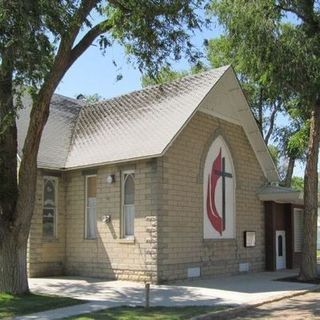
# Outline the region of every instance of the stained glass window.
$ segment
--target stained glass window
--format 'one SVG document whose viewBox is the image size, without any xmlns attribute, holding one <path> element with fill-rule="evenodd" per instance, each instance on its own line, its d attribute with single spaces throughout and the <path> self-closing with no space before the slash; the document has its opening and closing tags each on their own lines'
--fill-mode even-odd
<svg viewBox="0 0 320 320">
<path fill-rule="evenodd" d="M 56 237 L 56 226 L 57 204 L 57 177 L 44 177 L 43 200 L 43 237 L 48 238 L 52 238 Z"/>
</svg>

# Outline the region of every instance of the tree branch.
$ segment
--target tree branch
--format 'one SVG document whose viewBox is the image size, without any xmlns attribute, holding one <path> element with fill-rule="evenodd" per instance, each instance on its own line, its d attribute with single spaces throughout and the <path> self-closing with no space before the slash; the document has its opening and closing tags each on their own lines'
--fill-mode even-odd
<svg viewBox="0 0 320 320">
<path fill-rule="evenodd" d="M 108 0 L 109 3 L 120 8 L 123 12 L 128 13 L 130 12 L 130 9 L 128 8 L 122 3 L 117 0 Z"/>
<path fill-rule="evenodd" d="M 101 0 L 82 0 L 78 9 L 73 16 L 73 20 L 67 33 L 66 33 L 68 38 L 69 37 L 72 43 L 71 46 L 72 46 L 80 30 L 80 29 L 84 22 L 86 22 L 88 15 Z"/>
<path fill-rule="evenodd" d="M 292 13 L 294 14 L 303 21 L 305 22 L 309 22 L 307 18 L 308 17 L 306 17 L 297 10 L 292 8 L 286 7 L 282 5 L 278 4 L 280 5 L 276 5 L 277 8 L 283 11 Z"/>
<path fill-rule="evenodd" d="M 286 5 L 283 1 L 279 1 L 279 4 L 275 7 L 283 11 L 295 14 L 298 18 L 302 20 L 304 23 L 317 30 L 319 30 L 319 21 L 315 20 L 314 13 L 314 1 L 301 1 L 300 8 L 303 10 L 299 10 L 299 8 L 295 8 L 291 6 L 288 4 Z"/>
<path fill-rule="evenodd" d="M 275 105 L 270 117 L 270 125 L 267 133 L 264 139 L 266 144 L 267 145 L 273 131 L 275 119 L 276 114 L 278 110 L 278 108 L 276 104 Z"/>
<path fill-rule="evenodd" d="M 72 50 L 75 39 L 81 27 L 85 21 L 89 13 L 100 0 L 83 0 L 78 10 L 74 15 L 73 21 L 70 26 L 71 33 L 67 32 L 62 36 L 51 70 L 45 79 L 37 96 L 34 101 L 30 115 L 30 121 L 23 148 L 23 156 L 20 167 L 19 174 L 19 197 L 18 197 L 15 223 L 18 232 L 24 227 L 25 221 L 31 221 L 32 211 L 28 212 L 28 219 L 21 214 L 26 203 L 34 202 L 34 198 L 36 182 L 36 174 L 37 156 L 40 143 L 41 134 L 49 116 L 49 107 L 52 96 L 58 84 L 76 59 L 84 52 L 95 38 L 105 30 L 99 24 L 92 28 Z"/>
<path fill-rule="evenodd" d="M 88 31 L 85 35 L 77 44 L 71 51 L 69 61 L 69 65 L 71 66 L 77 59 L 92 43 L 98 36 L 110 30 L 111 30 L 112 26 L 109 22 L 110 21 L 106 20 L 101 22 Z"/>
<path fill-rule="evenodd" d="M 259 121 L 259 128 L 262 135 L 263 133 L 263 88 L 261 85 L 259 95 L 259 101 L 258 110 L 259 118 L 258 123 Z"/>
</svg>

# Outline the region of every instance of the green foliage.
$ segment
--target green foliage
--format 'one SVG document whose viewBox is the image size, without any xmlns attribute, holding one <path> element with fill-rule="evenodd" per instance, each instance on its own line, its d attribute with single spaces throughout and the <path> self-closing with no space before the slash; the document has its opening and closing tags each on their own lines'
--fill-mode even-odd
<svg viewBox="0 0 320 320">
<path fill-rule="evenodd" d="M 110 1 L 102 2 L 98 0 L 67 1 L 52 0 L 48 1 L 38 0 L 33 1 L 14 0 L 10 1 L 0 1 L 0 79 L 13 77 L 13 88 L 12 94 L 18 97 L 15 104 L 16 108 L 21 106 L 19 98 L 26 86 L 34 101 L 41 87 L 56 86 L 60 76 L 52 74 L 59 72 L 62 77 L 73 63 L 96 38 L 103 51 L 115 41 L 119 41 L 125 48 L 128 54 L 136 63 L 140 69 L 152 74 L 163 64 L 171 59 L 179 59 L 183 52 L 192 60 L 197 59 L 197 54 L 190 42 L 190 32 L 196 28 L 200 28 L 200 19 L 196 12 L 203 0 L 186 1 L 171 0 L 164 2 L 155 2 L 151 0 Z M 16 114 L 16 109 L 0 110 L 0 134 L 5 132 L 14 122 Z M 94 26 L 89 13 L 95 9 L 103 17 L 104 21 Z M 78 39 L 80 30 L 85 28 L 89 31 L 82 38 Z M 50 78 L 51 83 L 43 84 Z"/>
<path fill-rule="evenodd" d="M 118 41 L 125 46 L 128 54 L 135 59 L 139 69 L 152 72 L 170 58 L 179 59 L 184 51 L 190 59 L 196 59 L 197 53 L 193 50 L 188 32 L 200 27 L 200 19 L 196 12 L 203 0 L 185 1 L 172 0 L 161 2 L 155 2 L 150 0 L 108 1 L 103 5 L 99 0 L 93 1 L 60 1 L 56 0 L 44 1 L 37 0 L 33 1 L 14 0 L 0 2 L 0 57 L 1 69 L 10 68 L 14 69 L 15 81 L 19 84 L 30 84 L 34 87 L 41 85 L 53 67 L 54 59 L 61 42 L 69 38 L 75 38 L 79 33 L 74 31 L 80 26 L 92 29 L 93 23 L 88 16 L 89 12 L 95 7 L 105 20 L 103 24 L 108 31 L 112 27 L 108 37 L 102 32 L 99 36 L 98 42 L 103 49 L 110 45 L 114 41 Z M 62 50 L 68 50 L 67 46 Z M 1 63 L 5 61 L 10 63 Z"/>
<path fill-rule="evenodd" d="M 201 63 L 198 63 L 192 66 L 191 66 L 190 70 L 176 71 L 172 70 L 168 65 L 162 68 L 158 71 L 156 75 L 152 76 L 147 74 L 143 76 L 141 80 L 143 88 L 152 85 L 162 84 L 176 80 L 188 75 L 194 74 L 207 70 L 207 67 Z"/>
<path fill-rule="evenodd" d="M 96 94 L 90 94 L 86 95 L 80 94 L 76 96 L 76 99 L 83 100 L 87 102 L 92 103 L 100 101 L 102 98 L 99 94 L 95 93 Z"/>
<path fill-rule="evenodd" d="M 320 66 L 319 55 L 320 50 L 319 43 L 319 25 L 319 7 L 314 7 L 305 1 L 301 7 L 295 2 L 268 0 L 255 1 L 251 0 L 212 0 L 209 9 L 210 13 L 216 15 L 225 28 L 226 32 L 224 36 L 218 39 L 210 40 L 208 48 L 208 55 L 212 64 L 216 66 L 221 64 L 232 63 L 235 67 L 244 88 L 247 93 L 252 110 L 265 135 L 267 134 L 269 121 L 272 117 L 273 110 L 284 115 L 287 123 L 283 126 L 274 126 L 272 137 L 273 143 L 277 143 L 280 151 L 280 157 L 290 157 L 294 159 L 304 160 L 307 147 L 309 128 L 310 109 L 319 97 Z M 285 16 L 289 12 L 297 17 L 296 23 L 289 23 Z"/>
<path fill-rule="evenodd" d="M 151 85 L 162 84 L 176 80 L 188 74 L 188 72 L 186 71 L 176 71 L 172 70 L 169 66 L 165 66 L 160 70 L 159 71 L 156 76 L 152 77 L 151 76 L 145 75 L 141 78 L 141 82 L 143 87 L 146 87 Z"/>
<path fill-rule="evenodd" d="M 271 156 L 276 167 L 279 168 L 280 160 L 280 151 L 278 147 L 274 145 L 268 145 L 268 149 Z"/>
<path fill-rule="evenodd" d="M 226 34 L 218 38 L 212 39 L 208 42 L 207 53 L 208 60 L 213 67 L 218 67 L 223 65 L 232 64 L 241 82 L 242 87 L 246 94 L 249 104 L 259 126 L 265 138 L 267 143 L 274 128 L 274 124 L 275 116 L 284 110 L 281 96 L 282 92 L 279 92 L 279 88 L 272 83 L 265 80 L 265 74 L 259 70 L 255 69 L 249 69 L 246 65 L 248 62 L 247 54 L 238 50 L 238 47 L 233 46 L 232 38 Z"/>
<path fill-rule="evenodd" d="M 292 178 L 292 183 L 291 187 L 296 190 L 303 191 L 304 187 L 304 179 L 302 177 L 294 176 Z"/>
<path fill-rule="evenodd" d="M 28 314 L 47 310 L 52 309 L 60 308 L 77 304 L 83 303 L 83 301 L 64 297 L 60 297 L 39 295 L 34 294 L 18 295 L 13 295 L 5 293 L 0 293 L 0 319 L 11 318 L 15 316 Z"/>
<path fill-rule="evenodd" d="M 189 31 L 200 27 L 200 19 L 196 12 L 204 0 L 176 0 L 162 1 L 140 0 L 129 0 L 124 2 L 118 2 L 110 1 L 106 9 L 106 14 L 113 27 L 111 33 L 112 37 L 121 43 L 126 49 L 126 51 L 133 59 L 140 71 L 148 71 L 149 74 L 155 75 L 163 64 L 170 59 L 177 60 L 181 58 L 183 53 L 194 62 L 199 56 L 191 44 Z"/>
<path fill-rule="evenodd" d="M 193 317 L 203 314 L 211 312 L 219 311 L 230 308 L 227 306 L 188 306 L 186 307 L 153 307 L 146 309 L 147 308 L 137 307 L 133 308 L 131 307 L 123 307 L 113 308 L 89 314 L 90 315 L 75 316 L 67 319 L 82 320 L 90 320 L 94 319 L 101 320 L 107 319 L 130 320 L 175 320 L 190 319 Z"/>
<path fill-rule="evenodd" d="M 256 1 L 252 0 L 213 0 L 210 7 L 211 11 L 218 16 L 220 22 L 225 26 L 227 34 L 230 39 L 232 47 L 237 48 L 237 56 L 246 57 L 246 59 L 241 59 L 240 68 L 246 73 L 260 75 L 255 79 L 265 86 L 271 83 L 287 96 L 291 96 L 293 92 L 299 95 L 306 107 L 310 106 L 318 95 L 320 82 L 320 69 L 319 56 L 320 48 L 319 43 L 320 37 L 319 26 L 320 16 L 318 7 L 304 1 L 304 5 L 300 7 L 298 2 L 267 0 Z M 284 21 L 284 17 L 287 12 L 293 13 L 298 12 L 299 19 L 295 25 Z M 305 10 L 309 10 L 308 16 L 305 16 Z M 312 30 L 312 25 L 317 31 Z M 304 17 L 301 21 L 301 15 Z"/>
</svg>

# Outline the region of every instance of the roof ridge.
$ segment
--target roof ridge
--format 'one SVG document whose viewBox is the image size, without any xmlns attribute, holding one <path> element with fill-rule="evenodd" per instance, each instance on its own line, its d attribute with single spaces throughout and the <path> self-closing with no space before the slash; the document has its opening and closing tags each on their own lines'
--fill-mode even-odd
<svg viewBox="0 0 320 320">
<path fill-rule="evenodd" d="M 191 78 L 196 78 L 207 74 L 220 69 L 224 69 L 226 70 L 232 65 L 225 65 L 217 68 L 213 68 L 199 73 L 186 75 L 178 79 L 173 80 L 162 84 L 157 84 L 138 89 L 109 98 L 103 99 L 99 101 L 84 104 L 83 106 L 85 107 L 94 106 L 102 103 L 109 102 L 113 100 L 116 100 L 133 94 L 151 90 L 158 88 L 169 87 L 180 82 L 187 80 Z"/>
<path fill-rule="evenodd" d="M 63 95 L 58 93 L 54 93 L 53 96 L 61 97 L 61 98 L 65 99 L 70 100 L 75 103 L 79 105 L 81 107 L 83 107 L 84 104 L 83 101 L 82 101 L 78 99 Z"/>
</svg>

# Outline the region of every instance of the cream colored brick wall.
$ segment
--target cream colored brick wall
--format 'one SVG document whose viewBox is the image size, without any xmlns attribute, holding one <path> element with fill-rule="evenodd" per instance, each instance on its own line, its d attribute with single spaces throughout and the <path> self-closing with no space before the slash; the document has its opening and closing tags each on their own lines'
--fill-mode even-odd
<svg viewBox="0 0 320 320">
<path fill-rule="evenodd" d="M 264 223 L 263 206 L 256 196 L 257 189 L 266 182 L 262 171 L 243 130 L 240 126 L 198 112 L 178 137 L 162 159 L 158 160 L 163 164 L 163 186 L 162 199 L 158 224 L 158 273 L 159 281 L 187 278 L 187 269 L 191 267 L 201 267 L 201 276 L 207 276 L 237 273 L 239 269 L 239 263 L 250 262 L 250 270 L 264 270 Z M 209 147 L 219 132 L 229 145 L 235 167 L 236 181 L 236 239 L 228 240 L 203 240 L 203 167 L 206 155 Z M 243 248 L 243 234 L 245 230 L 256 230 L 256 248 Z"/>
<path fill-rule="evenodd" d="M 59 211 L 58 240 L 46 243 L 42 238 L 42 178 L 39 174 L 35 210 L 29 242 L 30 253 L 29 258 L 31 276 L 57 274 L 78 275 L 121 279 L 163 281 L 186 278 L 188 267 L 201 267 L 201 276 L 207 276 L 236 273 L 239 269 L 239 262 L 250 262 L 250 270 L 262 270 L 264 266 L 264 222 L 263 207 L 256 195 L 257 189 L 265 183 L 265 178 L 242 128 L 228 122 L 198 112 L 182 132 L 162 158 L 119 165 L 98 167 L 97 172 L 97 240 L 84 240 L 85 202 L 85 172 L 78 170 L 63 173 L 59 180 Z M 236 240 L 203 240 L 203 166 L 207 151 L 217 132 L 221 133 L 229 145 L 234 162 L 236 178 Z M 120 239 L 121 183 L 121 171 L 135 169 L 136 196 L 135 201 L 135 243 L 126 242 Z M 243 248 L 243 233 L 246 229 L 256 231 L 256 248 Z M 109 174 L 115 174 L 115 183 L 107 184 L 106 179 Z M 106 214 L 111 215 L 111 223 L 104 224 L 101 217 Z"/>
<path fill-rule="evenodd" d="M 68 173 L 67 190 L 67 216 L 66 223 L 68 232 L 66 238 L 66 274 L 71 275 L 80 275 L 121 279 L 142 280 L 148 279 L 156 282 L 157 265 L 156 261 L 157 239 L 157 199 L 153 191 L 157 189 L 157 174 L 156 161 L 141 161 L 133 165 L 107 166 L 98 168 L 97 173 L 97 240 L 88 240 L 84 239 L 85 217 L 85 172 L 77 171 Z M 121 196 L 121 172 L 132 168 L 135 172 L 135 222 L 134 229 L 135 239 L 134 243 L 121 239 L 120 228 Z M 107 184 L 106 179 L 109 174 L 115 174 L 115 183 Z M 111 216 L 111 222 L 107 224 L 102 222 L 102 217 L 107 214 Z"/>
<path fill-rule="evenodd" d="M 65 249 L 65 185 L 63 175 L 58 176 L 58 199 L 57 222 L 57 239 L 44 239 L 42 232 L 42 216 L 43 182 L 43 172 L 39 169 L 37 180 L 37 187 L 35 203 L 35 208 L 32 221 L 28 244 L 28 264 L 29 276 L 34 277 L 52 275 L 60 275 L 64 273 Z M 46 175 L 51 175 L 47 171 Z"/>
</svg>

